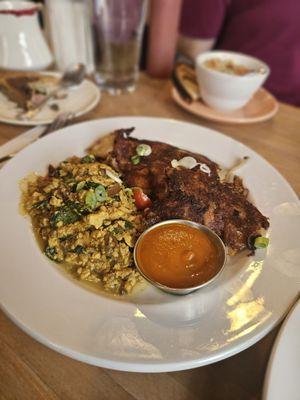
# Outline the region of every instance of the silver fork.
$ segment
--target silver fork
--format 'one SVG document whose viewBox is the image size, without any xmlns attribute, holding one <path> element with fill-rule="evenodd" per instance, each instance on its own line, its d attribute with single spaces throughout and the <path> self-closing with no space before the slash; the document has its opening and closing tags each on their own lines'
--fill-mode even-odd
<svg viewBox="0 0 300 400">
<path fill-rule="evenodd" d="M 59 115 L 54 119 L 52 123 L 46 126 L 44 126 L 44 130 L 39 134 L 37 138 L 33 139 L 29 144 L 30 144 L 43 137 L 49 134 L 70 124 L 73 119 L 74 119 L 75 115 L 71 112 L 67 112 Z M 6 155 L 2 157 L 0 157 L 0 164 L 1 164 L 13 158 L 17 153 L 18 152 L 14 152 Z"/>
</svg>

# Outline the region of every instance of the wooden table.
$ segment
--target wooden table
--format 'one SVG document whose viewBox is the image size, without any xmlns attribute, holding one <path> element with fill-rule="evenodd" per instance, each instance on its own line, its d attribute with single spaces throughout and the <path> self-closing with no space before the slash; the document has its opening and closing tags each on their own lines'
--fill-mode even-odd
<svg viewBox="0 0 300 400">
<path fill-rule="evenodd" d="M 169 399 L 176 400 L 228 400 L 260 400 L 263 381 L 268 359 L 278 328 L 274 330 L 258 343 L 240 354 L 215 364 L 187 371 L 157 374 L 142 374 L 113 371 L 87 365 L 61 355 L 43 346 L 25 334 L 10 321 L 4 314 L 0 312 L 0 400 L 37 400 L 44 399 L 55 400 L 59 399 L 68 400 L 106 400 L 155 400 Z M 296 192 L 300 194 L 300 176 L 299 172 L 300 160 L 300 109 L 280 103 L 279 112 L 272 121 L 247 126 L 210 123 L 190 115 L 176 106 L 169 96 L 169 82 L 151 79 L 142 74 L 136 93 L 114 97 L 105 94 L 99 106 L 80 120 L 87 120 L 112 116 L 139 115 L 173 118 L 204 125 L 221 131 L 242 142 L 259 153 L 280 171 L 291 184 Z M 26 130 L 26 128 L 0 124 L 0 145 Z"/>
</svg>

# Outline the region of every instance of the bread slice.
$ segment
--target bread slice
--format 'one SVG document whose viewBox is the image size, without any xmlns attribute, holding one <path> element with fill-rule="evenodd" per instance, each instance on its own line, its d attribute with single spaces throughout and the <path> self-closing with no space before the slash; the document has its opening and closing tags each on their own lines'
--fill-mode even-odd
<svg viewBox="0 0 300 400">
<path fill-rule="evenodd" d="M 182 63 L 175 64 L 175 67 L 173 73 L 172 79 L 175 86 L 183 98 L 188 102 L 197 101 L 200 97 L 199 89 L 196 77 L 196 73 L 194 68 L 190 65 Z"/>
<path fill-rule="evenodd" d="M 0 72 L 0 91 L 11 101 L 17 104 L 22 109 L 26 111 L 34 109 L 43 99 L 46 96 L 57 87 L 59 80 L 57 77 L 31 72 Z"/>
</svg>

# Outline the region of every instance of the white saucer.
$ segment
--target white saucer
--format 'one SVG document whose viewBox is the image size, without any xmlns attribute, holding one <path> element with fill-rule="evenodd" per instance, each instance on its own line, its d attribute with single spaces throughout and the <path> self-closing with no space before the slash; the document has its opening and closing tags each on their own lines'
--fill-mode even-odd
<svg viewBox="0 0 300 400">
<path fill-rule="evenodd" d="M 171 94 L 176 103 L 187 111 L 200 117 L 213 121 L 225 123 L 238 124 L 255 123 L 265 121 L 273 117 L 277 113 L 279 106 L 277 100 L 266 90 L 262 88 L 258 90 L 246 106 L 238 110 L 226 113 L 212 109 L 201 100 L 195 101 L 189 104 L 187 101 L 183 100 L 176 88 L 172 86 Z"/>
</svg>

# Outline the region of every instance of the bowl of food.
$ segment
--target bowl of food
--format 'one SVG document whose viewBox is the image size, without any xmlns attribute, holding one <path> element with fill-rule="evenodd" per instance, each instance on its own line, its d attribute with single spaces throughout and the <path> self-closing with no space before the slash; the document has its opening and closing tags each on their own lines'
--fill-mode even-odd
<svg viewBox="0 0 300 400">
<path fill-rule="evenodd" d="M 174 219 L 157 223 L 144 231 L 137 241 L 134 250 L 134 259 L 136 267 L 142 276 L 149 282 L 155 286 L 169 293 L 182 295 L 190 293 L 203 287 L 214 281 L 221 272 L 226 262 L 226 250 L 223 241 L 212 230 L 205 226 L 198 223 L 186 220 Z"/>
<path fill-rule="evenodd" d="M 196 59 L 196 74 L 202 98 L 210 107 L 222 111 L 232 111 L 241 108 L 246 105 L 257 90 L 263 85 L 270 73 L 270 68 L 263 62 L 256 58 L 239 53 L 224 51 L 211 51 L 200 54 Z"/>
</svg>

